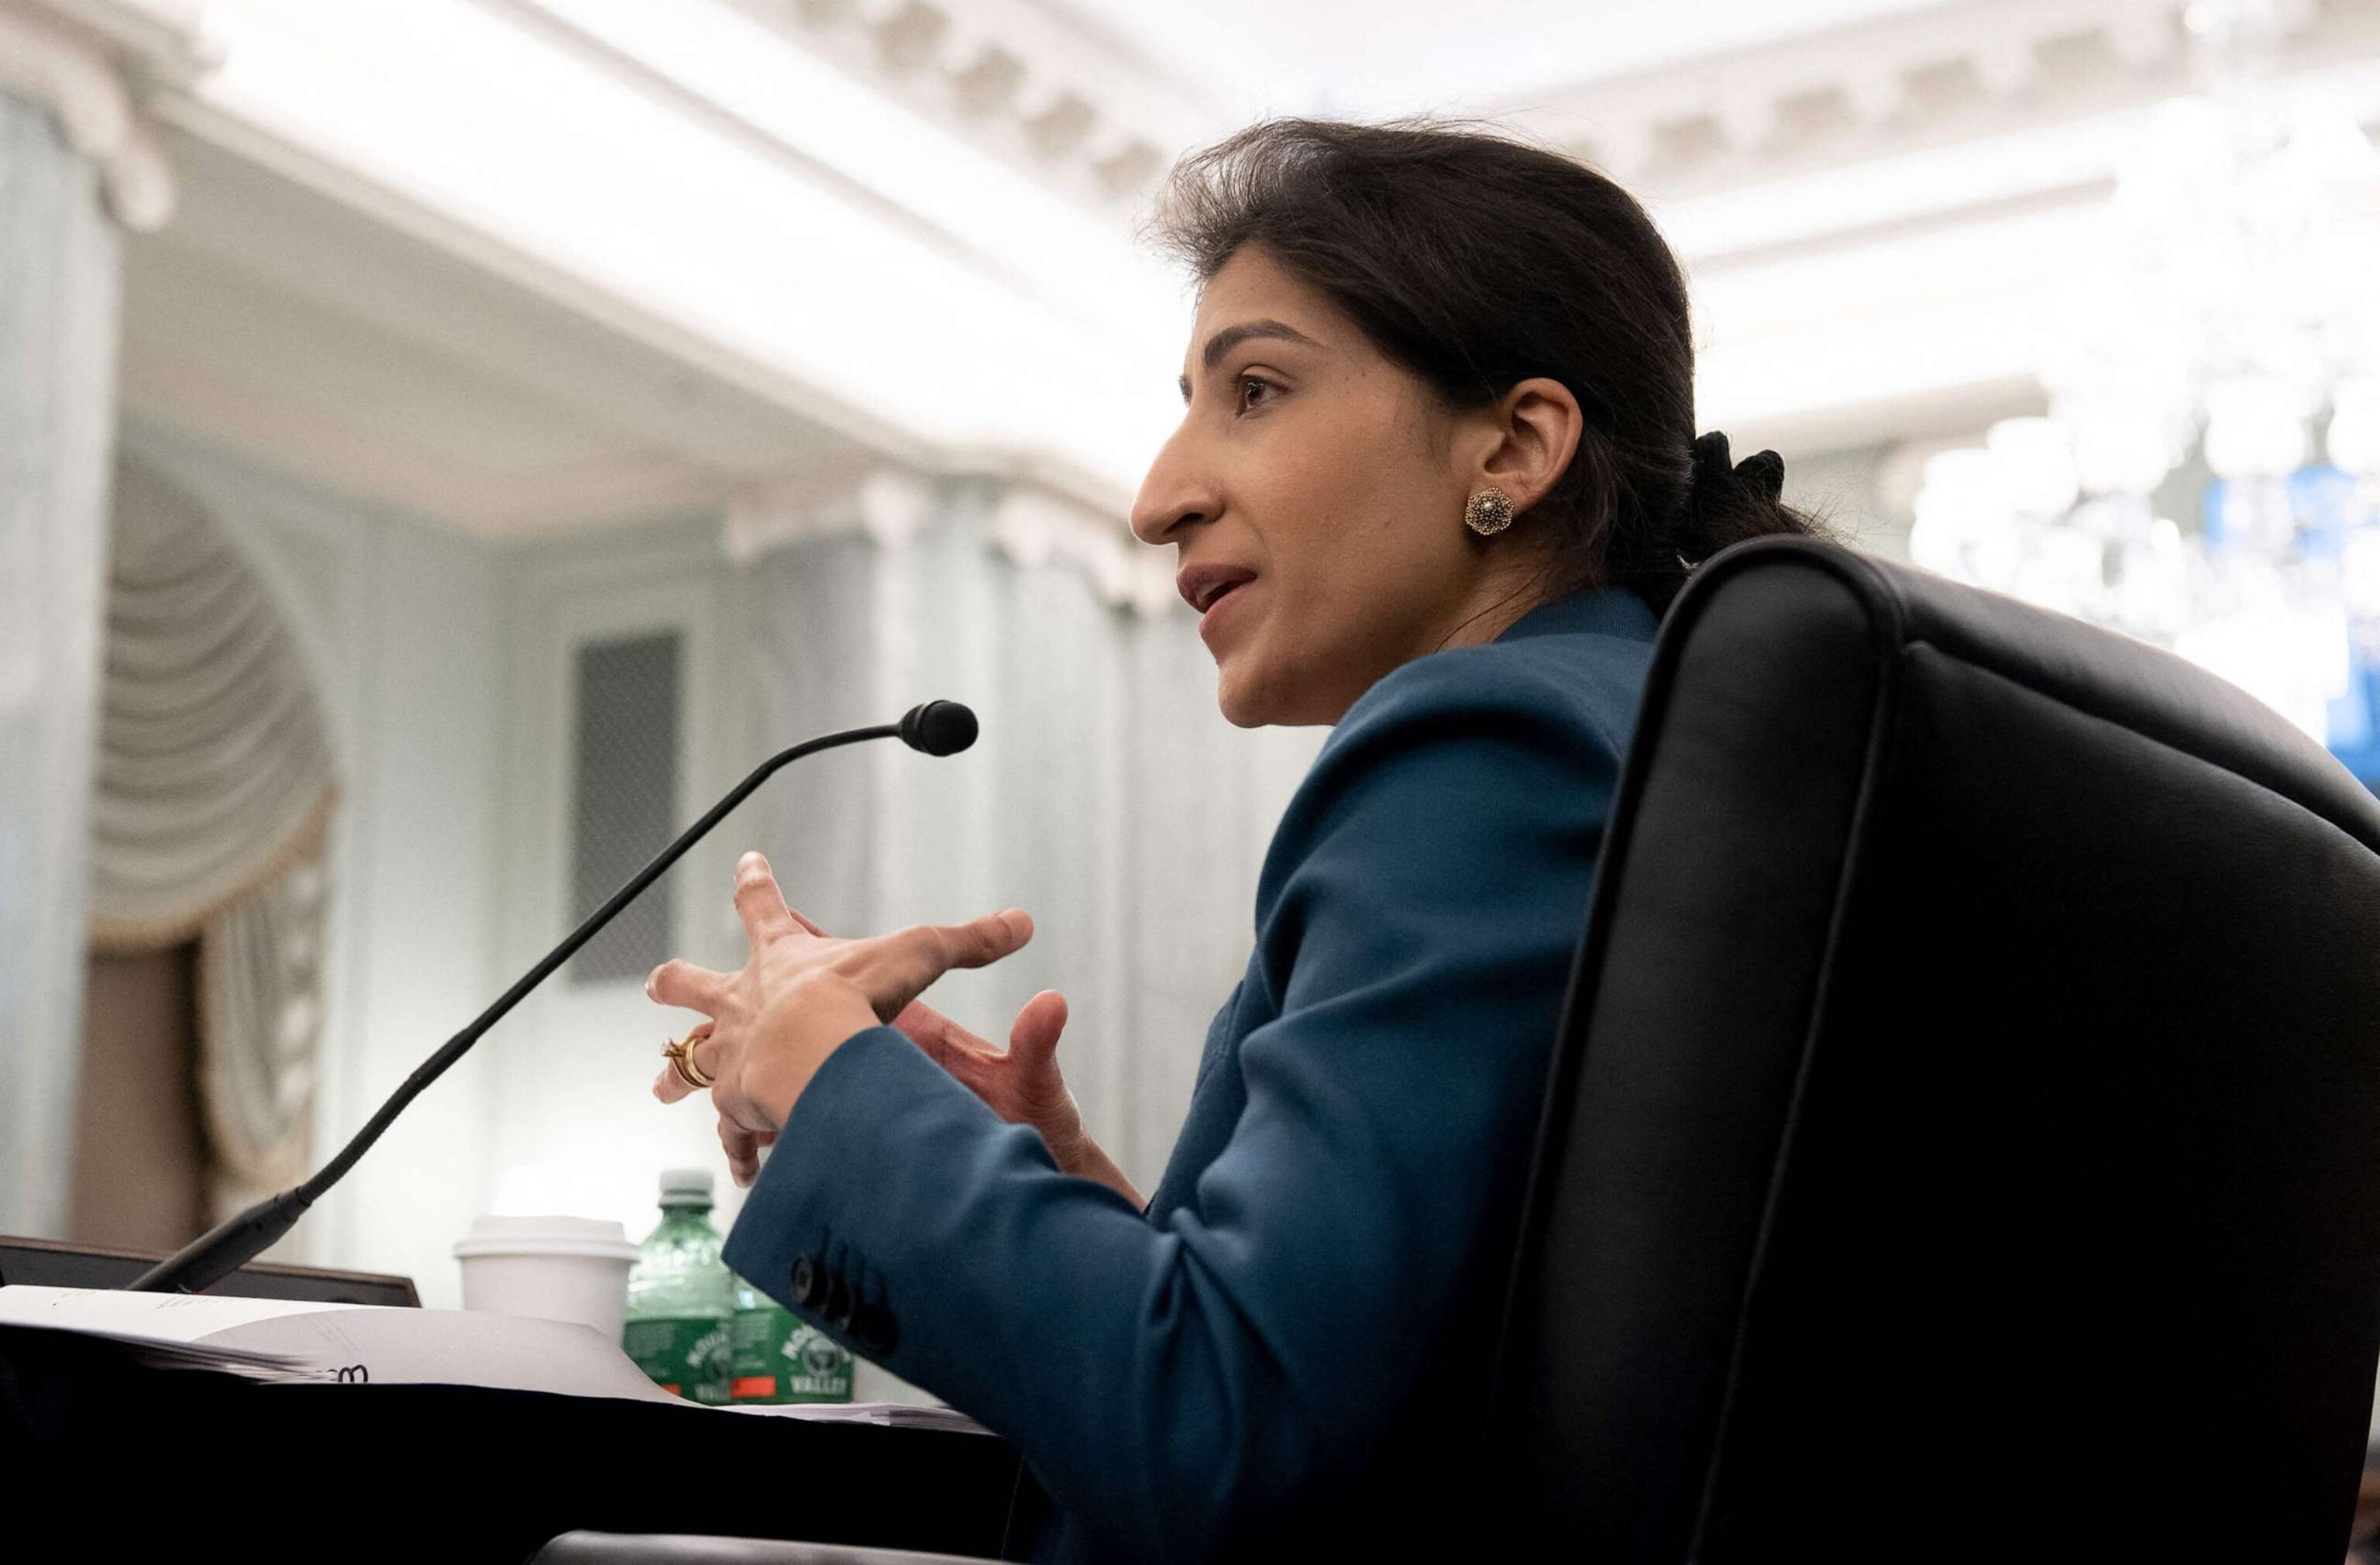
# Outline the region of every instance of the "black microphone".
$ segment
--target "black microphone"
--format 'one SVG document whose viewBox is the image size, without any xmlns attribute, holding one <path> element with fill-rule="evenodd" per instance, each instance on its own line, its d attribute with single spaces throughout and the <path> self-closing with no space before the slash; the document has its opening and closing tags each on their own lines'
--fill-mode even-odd
<svg viewBox="0 0 2380 1565">
<path fill-rule="evenodd" d="M 551 975 L 771 775 L 791 761 L 822 750 L 868 739 L 895 737 L 928 755 L 943 756 L 965 750 L 974 743 L 979 731 L 974 713 L 963 704 L 936 700 L 913 708 L 896 723 L 842 732 L 797 745 L 768 758 L 638 872 L 472 1022 L 416 1069 L 340 1151 L 302 1184 L 257 1203 L 205 1233 L 126 1285 L 131 1291 L 195 1292 L 202 1291 L 255 1257 L 282 1235 L 358 1160 L 410 1102 L 465 1054 L 484 1033 Z"/>
<path fill-rule="evenodd" d="M 919 705 L 905 714 L 898 726 L 898 736 L 912 747 L 930 755 L 942 756 L 957 753 L 970 747 L 978 735 L 978 721 L 970 709 L 958 703 L 937 700 Z"/>
</svg>

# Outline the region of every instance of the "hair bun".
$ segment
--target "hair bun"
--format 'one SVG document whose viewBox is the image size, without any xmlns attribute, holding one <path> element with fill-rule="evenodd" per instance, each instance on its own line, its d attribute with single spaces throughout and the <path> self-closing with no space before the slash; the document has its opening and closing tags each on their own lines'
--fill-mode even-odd
<svg viewBox="0 0 2380 1565">
<path fill-rule="evenodd" d="M 1727 435 L 1717 431 L 1698 436 L 1694 443 L 1692 488 L 1694 510 L 1707 513 L 1735 491 L 1748 488 L 1757 492 L 1769 504 L 1780 501 L 1784 471 L 1782 456 L 1772 449 L 1764 449 L 1738 463 L 1732 462 Z"/>
</svg>

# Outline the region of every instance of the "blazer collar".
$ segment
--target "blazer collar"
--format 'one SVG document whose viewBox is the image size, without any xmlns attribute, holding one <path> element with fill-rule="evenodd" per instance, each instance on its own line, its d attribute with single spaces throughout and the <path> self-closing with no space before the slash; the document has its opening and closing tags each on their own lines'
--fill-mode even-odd
<svg viewBox="0 0 2380 1565">
<path fill-rule="evenodd" d="M 1655 638 L 1659 625 L 1657 616 L 1642 598 L 1627 588 L 1602 588 L 1586 590 L 1551 600 L 1529 611 L 1494 639 L 1500 642 L 1546 635 L 1597 634 L 1649 641 Z"/>
</svg>

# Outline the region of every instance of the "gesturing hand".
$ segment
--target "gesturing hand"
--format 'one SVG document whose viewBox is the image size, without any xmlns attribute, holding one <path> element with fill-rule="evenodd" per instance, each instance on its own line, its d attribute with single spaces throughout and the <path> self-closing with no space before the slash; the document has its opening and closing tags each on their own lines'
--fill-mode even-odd
<svg viewBox="0 0 2380 1565">
<path fill-rule="evenodd" d="M 1029 999 L 1014 1018 L 1005 1051 L 920 1001 L 910 1003 L 892 1023 L 929 1056 L 1005 1120 L 1038 1130 L 1060 1169 L 1072 1172 L 1087 1139 L 1079 1110 L 1056 1062 L 1055 1049 L 1069 1015 L 1065 998 L 1056 990 L 1043 990 Z"/>
<path fill-rule="evenodd" d="M 1020 949 L 1033 935 L 1031 918 L 1018 908 L 951 926 L 920 925 L 882 936 L 844 940 L 824 935 L 792 913 L 761 855 L 749 852 L 738 863 L 735 902 L 750 944 L 750 957 L 740 972 L 722 975 L 676 959 L 656 968 L 646 989 L 655 1001 L 701 1012 L 710 1022 L 696 1030 L 695 1068 L 709 1078 L 732 1169 L 746 1183 L 762 1136 L 773 1136 L 824 1060 L 854 1034 L 897 1016 L 951 968 L 985 966 Z M 664 1102 L 675 1102 L 694 1090 L 667 1065 L 655 1081 L 654 1094 Z"/>
<path fill-rule="evenodd" d="M 1043 990 L 1029 999 L 1013 1022 L 1009 1046 L 1004 1052 L 921 1001 L 911 1002 L 893 1023 L 925 1052 L 1004 1119 L 1038 1130 L 1061 1171 L 1103 1183 L 1140 1208 L 1147 1200 L 1086 1130 L 1078 1107 L 1059 1069 L 1054 1053 L 1068 1013 L 1065 998 L 1056 990 Z"/>
</svg>

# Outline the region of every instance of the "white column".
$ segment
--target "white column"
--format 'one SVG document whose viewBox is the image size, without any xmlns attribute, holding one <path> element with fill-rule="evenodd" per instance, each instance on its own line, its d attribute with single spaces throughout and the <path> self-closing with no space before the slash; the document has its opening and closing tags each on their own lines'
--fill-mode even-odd
<svg viewBox="0 0 2380 1565">
<path fill-rule="evenodd" d="M 0 1116 L 8 1171 L 0 1181 L 0 1230 L 56 1234 L 65 1220 L 79 1051 L 89 801 L 104 570 L 106 469 L 111 436 L 119 246 L 100 205 L 96 167 L 67 147 L 47 107 L 0 90 Z"/>
<path fill-rule="evenodd" d="M 103 644 L 108 477 L 113 441 L 121 225 L 148 226 L 164 220 L 172 191 L 164 164 L 140 128 L 114 62 L 30 8 L 0 1 L 0 1231 L 53 1236 L 65 1222 L 71 1161 L 85 944 L 89 799 Z"/>
</svg>

